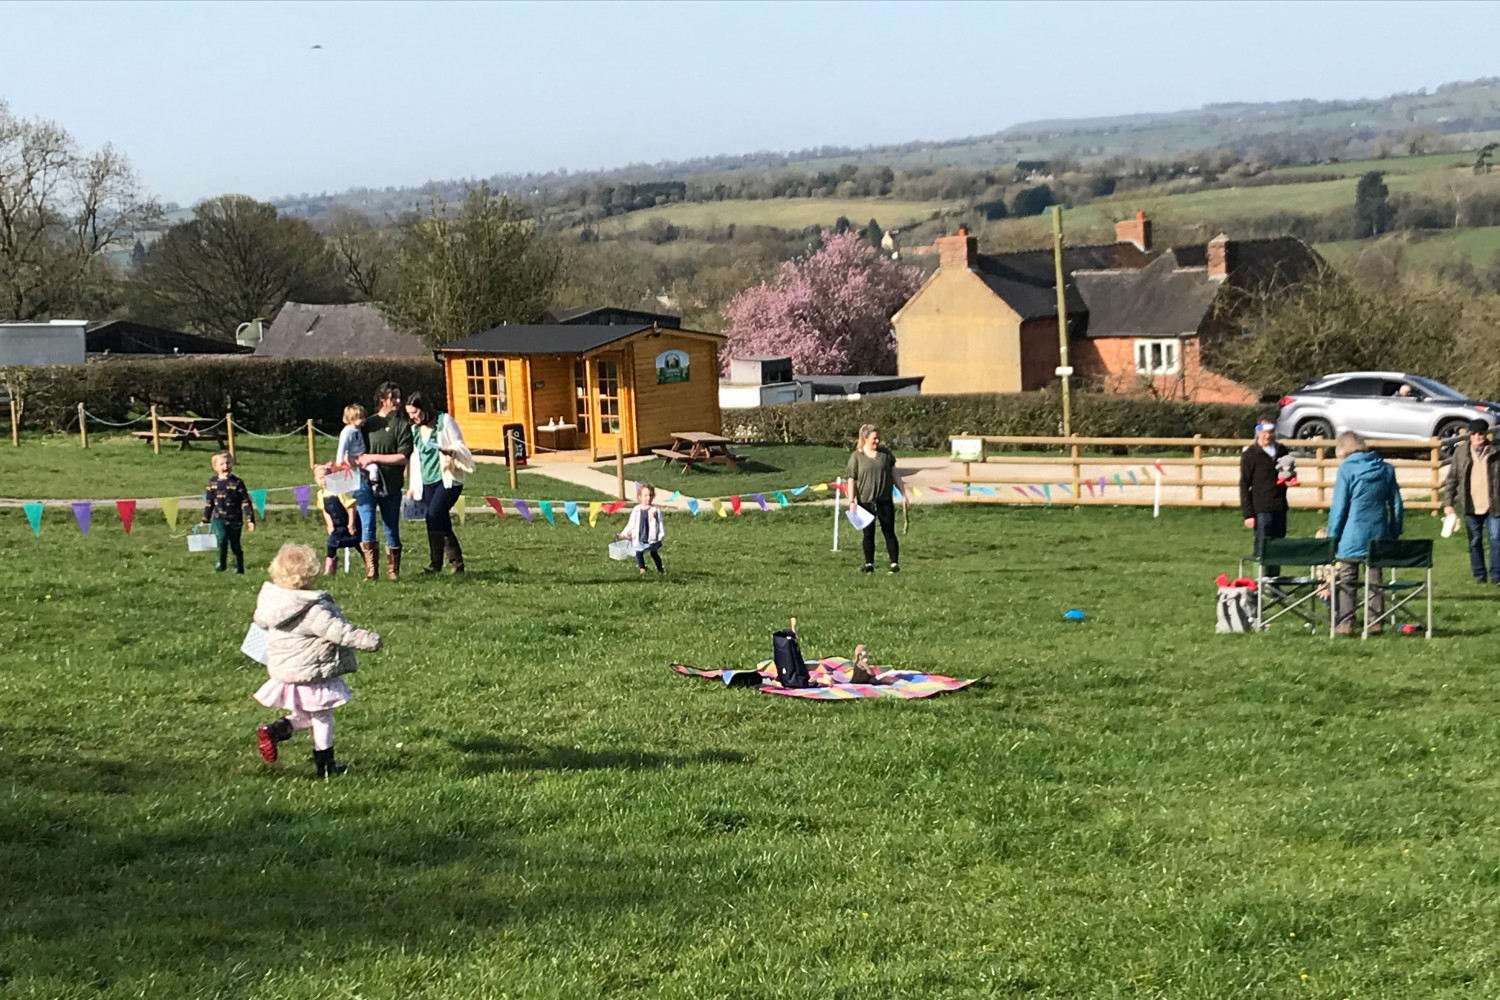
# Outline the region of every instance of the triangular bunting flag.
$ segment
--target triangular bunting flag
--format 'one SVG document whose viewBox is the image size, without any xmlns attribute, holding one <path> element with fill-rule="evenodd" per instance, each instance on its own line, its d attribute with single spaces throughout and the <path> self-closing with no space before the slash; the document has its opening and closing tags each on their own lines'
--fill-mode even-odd
<svg viewBox="0 0 1500 1000">
<path fill-rule="evenodd" d="M 815 492 L 820 493 L 827 492 L 829 488 L 829 483 L 818 483 L 810 488 Z"/>
<path fill-rule="evenodd" d="M 731 508 L 736 516 L 741 515 L 741 499 L 738 495 L 734 495 L 729 498 Z"/>
<path fill-rule="evenodd" d="M 265 505 L 267 494 L 267 489 L 249 491 L 249 495 L 256 512 L 257 517 L 264 518 L 265 514 Z"/>
<path fill-rule="evenodd" d="M 581 526 L 576 501 L 564 501 L 564 509 L 567 519 L 577 526 Z"/>
<path fill-rule="evenodd" d="M 686 502 L 690 515 L 695 516 L 698 514 L 699 506 L 698 500 L 694 498 L 688 498 Z"/>
<path fill-rule="evenodd" d="M 457 511 L 461 525 L 466 523 L 467 506 L 465 496 L 461 492 L 456 499 L 454 507 Z"/>
<path fill-rule="evenodd" d="M 915 498 L 920 496 L 921 492 L 918 488 L 914 487 L 909 487 L 909 492 L 911 497 Z"/>
<path fill-rule="evenodd" d="M 1165 476 L 1166 474 L 1160 460 L 1156 460 L 1153 464 L 1156 471 L 1160 476 Z"/>
<path fill-rule="evenodd" d="M 792 496 L 800 496 L 808 490 L 809 486 L 805 485 L 801 487 L 795 488 L 789 491 Z"/>
<path fill-rule="evenodd" d="M 1117 473 L 1113 475 L 1114 480 L 1119 488 L 1123 491 L 1124 487 L 1123 482 L 1121 479 L 1120 475 Z"/>
<path fill-rule="evenodd" d="M 758 493 L 756 494 L 752 494 L 751 498 L 756 502 L 762 511 L 768 511 L 769 507 L 763 495 Z"/>
<path fill-rule="evenodd" d="M 772 495 L 773 497 L 778 503 L 784 509 L 789 507 L 789 501 L 786 495 L 780 491 L 775 491 Z"/>
<path fill-rule="evenodd" d="M 624 506 L 624 501 L 612 501 L 603 505 L 602 510 L 607 514 L 614 514 Z"/>
<path fill-rule="evenodd" d="M 1017 493 L 1023 497 L 1029 497 L 1028 493 L 1022 488 L 1018 486 L 1014 486 L 1013 488 Z"/>
<path fill-rule="evenodd" d="M 589 503 L 588 514 L 589 525 L 591 528 L 595 527 L 598 516 L 602 508 L 602 503 L 597 501 Z"/>
<path fill-rule="evenodd" d="M 1035 485 L 1028 485 L 1028 489 L 1037 497 L 1043 497 L 1044 495 L 1043 491 Z"/>
<path fill-rule="evenodd" d="M 300 510 L 301 516 L 306 517 L 309 511 L 309 502 L 311 493 L 311 489 L 307 484 L 293 487 L 293 493 Z"/>
<path fill-rule="evenodd" d="M 525 501 L 517 499 L 512 501 L 513 505 L 526 522 L 530 524 L 532 520 L 529 507 Z"/>
<path fill-rule="evenodd" d="M 1051 503 L 1050 486 L 1049 484 L 1043 484 L 1042 489 L 1046 500 L 1049 504 Z"/>
<path fill-rule="evenodd" d="M 138 501 L 132 500 L 117 500 L 116 505 L 125 533 L 130 534 Z"/>
<path fill-rule="evenodd" d="M 1105 489 L 1105 477 L 1101 475 L 1099 479 L 1098 490 L 1100 496 L 1104 495 Z"/>
<path fill-rule="evenodd" d="M 538 502 L 538 506 L 542 514 L 549 524 L 555 527 L 555 518 L 554 518 L 552 502 L 542 500 Z"/>
<path fill-rule="evenodd" d="M 1059 489 L 1063 491 L 1067 495 L 1071 497 L 1073 495 L 1070 487 L 1062 483 L 1058 484 Z"/>
<path fill-rule="evenodd" d="M 501 500 L 499 498 L 487 495 L 484 499 L 491 508 L 495 511 L 498 516 L 504 517 L 504 512 Z"/>
<path fill-rule="evenodd" d="M 43 508 L 43 504 L 39 502 L 29 502 L 23 504 L 23 511 L 35 535 L 39 537 Z"/>
<path fill-rule="evenodd" d="M 71 503 L 74 516 L 82 535 L 87 536 L 91 520 L 92 505 L 90 501 L 82 501 Z"/>
<path fill-rule="evenodd" d="M 985 495 L 992 496 L 996 496 L 996 492 L 992 487 L 978 486 L 977 490 Z"/>
<path fill-rule="evenodd" d="M 1127 470 L 1126 474 L 1131 481 L 1132 485 L 1139 485 L 1138 481 L 1134 471 Z"/>
<path fill-rule="evenodd" d="M 715 512 L 722 518 L 727 518 L 728 515 L 723 504 L 719 498 L 711 498 L 710 502 Z"/>
<path fill-rule="evenodd" d="M 175 529 L 179 506 L 179 499 L 169 497 L 167 498 L 160 498 L 158 502 L 166 520 L 170 528 Z"/>
<path fill-rule="evenodd" d="M 1087 488 L 1091 498 L 1095 496 L 1095 489 L 1092 480 L 1083 480 L 1083 485 Z"/>
<path fill-rule="evenodd" d="M 674 490 L 672 494 L 668 497 L 667 497 L 665 502 L 673 502 L 681 496 L 680 491 Z"/>
</svg>

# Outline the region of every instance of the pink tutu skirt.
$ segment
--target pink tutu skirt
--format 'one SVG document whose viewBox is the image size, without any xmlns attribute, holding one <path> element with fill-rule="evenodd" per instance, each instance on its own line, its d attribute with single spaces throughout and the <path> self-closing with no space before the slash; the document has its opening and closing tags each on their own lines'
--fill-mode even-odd
<svg viewBox="0 0 1500 1000">
<path fill-rule="evenodd" d="M 295 712 L 313 713 L 330 710 L 348 703 L 353 696 L 342 678 L 335 678 L 330 680 L 305 684 L 289 684 L 274 680 L 268 680 L 254 694 L 254 699 L 267 708 L 279 708 Z"/>
</svg>

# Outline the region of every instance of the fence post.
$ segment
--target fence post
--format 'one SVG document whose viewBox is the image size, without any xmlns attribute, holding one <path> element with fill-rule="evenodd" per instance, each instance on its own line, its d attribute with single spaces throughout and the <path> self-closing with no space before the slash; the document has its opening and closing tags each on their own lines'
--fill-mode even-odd
<svg viewBox="0 0 1500 1000">
<path fill-rule="evenodd" d="M 622 501 L 626 500 L 624 468 L 623 443 L 621 436 L 617 436 L 615 443 L 615 455 L 617 482 L 617 491 L 618 499 Z"/>
<path fill-rule="evenodd" d="M 151 435 L 153 453 L 159 455 L 160 451 L 160 445 L 158 412 L 156 404 L 151 404 L 150 409 Z"/>
<path fill-rule="evenodd" d="M 967 497 L 970 495 L 970 485 L 968 482 L 970 475 L 970 463 L 966 461 L 962 463 L 964 483 L 964 496 Z"/>
<path fill-rule="evenodd" d="M 231 408 L 226 408 L 226 415 L 225 419 L 226 429 L 226 443 L 228 452 L 232 459 L 235 455 L 234 428 Z"/>
<path fill-rule="evenodd" d="M 1326 449 L 1321 446 L 1315 449 L 1315 457 L 1319 464 L 1318 471 L 1319 478 L 1318 495 L 1318 503 L 1320 508 L 1326 507 L 1326 467 L 1322 465 L 1326 455 Z"/>
<path fill-rule="evenodd" d="M 1440 476 L 1440 440 L 1430 450 L 1431 481 L 1432 491 L 1431 500 L 1436 505 L 1440 504 L 1441 489 Z M 1433 516 L 1438 516 L 1443 513 L 1440 505 L 1433 511 Z"/>
<path fill-rule="evenodd" d="M 15 400 L 13 397 L 8 400 L 11 426 L 11 434 L 14 447 L 19 447 L 19 429 L 18 414 Z"/>
<path fill-rule="evenodd" d="M 310 469 L 316 467 L 315 453 L 314 426 L 312 418 L 307 418 L 306 423 L 306 432 L 308 455 Z"/>
<path fill-rule="evenodd" d="M 505 447 L 506 463 L 508 468 L 510 489 L 513 495 L 518 491 L 518 478 L 515 457 L 515 432 L 513 431 L 505 436 Z"/>
<path fill-rule="evenodd" d="M 1074 506 L 1081 502 L 1079 447 L 1076 441 L 1070 446 L 1070 455 L 1072 464 L 1071 473 L 1071 484 Z M 1076 439 L 1077 434 L 1069 436 Z"/>
<path fill-rule="evenodd" d="M 1204 472 L 1202 463 L 1203 455 L 1203 449 L 1201 444 L 1202 434 L 1194 434 L 1195 443 L 1193 451 L 1193 456 L 1195 460 L 1195 477 L 1197 481 L 1195 487 L 1195 498 L 1198 502 L 1204 499 L 1204 488 L 1203 484 Z"/>
<path fill-rule="evenodd" d="M 79 425 L 80 446 L 86 450 L 88 446 L 88 443 L 85 416 L 85 409 L 84 405 L 81 401 L 77 406 Z"/>
</svg>

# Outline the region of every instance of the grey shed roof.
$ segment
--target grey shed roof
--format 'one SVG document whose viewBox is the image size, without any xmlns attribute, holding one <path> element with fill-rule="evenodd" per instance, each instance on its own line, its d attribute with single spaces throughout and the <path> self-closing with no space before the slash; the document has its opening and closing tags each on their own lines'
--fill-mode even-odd
<svg viewBox="0 0 1500 1000">
<path fill-rule="evenodd" d="M 577 354 L 586 352 L 652 328 L 651 324 L 624 325 L 554 324 L 550 325 L 508 325 L 496 327 L 444 345 L 442 350 L 507 354 Z"/>
<path fill-rule="evenodd" d="M 1055 274 L 1052 248 L 976 256 L 974 270 L 990 289 L 1020 315 L 1023 320 L 1056 316 Z M 1071 278 L 1075 271 L 1144 267 L 1153 257 L 1127 241 L 1116 243 L 1065 247 L 1063 257 L 1066 307 L 1069 315 L 1082 314 L 1088 309 Z"/>
<path fill-rule="evenodd" d="M 374 306 L 368 303 L 323 305 L 286 302 L 255 351 L 256 356 L 299 358 L 358 357 L 431 357 L 431 351 L 415 336 L 393 329 Z"/>
<path fill-rule="evenodd" d="M 1091 338 L 1110 336 L 1173 337 L 1197 334 L 1204 320 L 1210 314 L 1223 283 L 1209 277 L 1206 267 L 1180 268 L 1173 252 L 1169 251 L 1144 268 L 1135 269 L 1077 273 L 1072 277 L 1088 310 L 1086 335 Z"/>
</svg>

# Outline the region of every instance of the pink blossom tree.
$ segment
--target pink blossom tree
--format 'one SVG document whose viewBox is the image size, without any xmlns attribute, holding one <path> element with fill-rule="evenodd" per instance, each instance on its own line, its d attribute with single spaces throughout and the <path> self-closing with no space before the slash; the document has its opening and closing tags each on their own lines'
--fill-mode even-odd
<svg viewBox="0 0 1500 1000">
<path fill-rule="evenodd" d="M 921 282 L 920 269 L 890 260 L 851 231 L 839 234 L 824 230 L 821 247 L 803 257 L 784 262 L 774 279 L 738 293 L 724 309 L 728 342 L 722 355 L 726 372 L 730 357 L 763 356 L 790 356 L 797 374 L 892 374 L 896 372 L 896 345 L 889 318 L 914 294 Z"/>
</svg>

